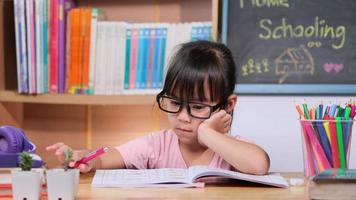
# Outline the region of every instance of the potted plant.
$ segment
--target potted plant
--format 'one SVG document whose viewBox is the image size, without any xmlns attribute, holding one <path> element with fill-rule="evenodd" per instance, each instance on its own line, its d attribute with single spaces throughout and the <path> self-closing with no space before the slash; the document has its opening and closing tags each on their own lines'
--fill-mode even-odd
<svg viewBox="0 0 356 200">
<path fill-rule="evenodd" d="M 48 198 L 50 200 L 67 199 L 65 200 L 75 199 L 75 197 L 77 193 L 79 182 L 79 171 L 80 170 L 69 167 L 69 163 L 74 160 L 73 159 L 73 152 L 71 149 L 67 149 L 64 153 L 65 157 L 63 165 L 63 167 L 61 168 L 50 169 L 46 171 L 47 188 Z"/>
<path fill-rule="evenodd" d="M 41 186 L 42 171 L 38 170 L 32 170 L 32 164 L 33 160 L 31 156 L 28 152 L 24 151 L 20 154 L 20 169 L 14 169 L 11 171 L 12 185 L 12 190 L 13 196 L 15 200 L 24 200 L 22 199 L 31 200 L 37 200 L 40 198 Z"/>
</svg>

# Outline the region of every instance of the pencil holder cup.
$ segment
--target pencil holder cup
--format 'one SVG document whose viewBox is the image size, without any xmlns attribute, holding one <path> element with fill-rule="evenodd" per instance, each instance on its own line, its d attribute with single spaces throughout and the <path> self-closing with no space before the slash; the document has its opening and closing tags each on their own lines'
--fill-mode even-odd
<svg viewBox="0 0 356 200">
<path fill-rule="evenodd" d="M 65 200 L 74 200 L 76 196 L 79 184 L 79 182 L 80 174 L 78 169 L 70 169 L 66 170 L 62 169 L 50 169 L 46 171 L 47 190 L 48 196 L 48 200 L 56 200 L 60 199 Z"/>
<path fill-rule="evenodd" d="M 305 177 L 310 177 L 329 168 L 348 168 L 351 144 L 352 128 L 354 120 L 344 120 L 340 118 L 329 120 L 312 120 L 300 119 L 302 141 L 304 172 Z"/>
</svg>

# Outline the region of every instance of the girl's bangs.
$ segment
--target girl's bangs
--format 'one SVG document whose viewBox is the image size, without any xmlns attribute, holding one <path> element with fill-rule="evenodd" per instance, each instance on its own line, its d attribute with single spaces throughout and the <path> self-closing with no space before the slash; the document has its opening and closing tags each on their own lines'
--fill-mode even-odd
<svg viewBox="0 0 356 200">
<path fill-rule="evenodd" d="M 220 87 L 224 85 L 224 84 L 222 75 L 214 70 L 212 70 L 217 67 L 206 66 L 201 68 L 205 70 L 198 70 L 195 68 L 190 67 L 186 67 L 187 70 L 182 70 L 178 71 L 172 79 L 171 84 L 165 86 L 169 87 L 164 89 L 168 94 L 174 97 L 187 101 L 197 100 L 202 102 L 209 101 L 213 102 L 216 101 L 220 101 L 222 97 L 225 89 Z M 208 96 L 204 95 L 208 94 Z"/>
</svg>

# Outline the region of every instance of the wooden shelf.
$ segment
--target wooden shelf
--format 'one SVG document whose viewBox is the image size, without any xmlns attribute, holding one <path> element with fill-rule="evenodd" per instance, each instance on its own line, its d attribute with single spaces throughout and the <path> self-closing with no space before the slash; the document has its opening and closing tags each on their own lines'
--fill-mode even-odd
<svg viewBox="0 0 356 200">
<path fill-rule="evenodd" d="M 30 95 L 26 95 L 20 94 L 14 91 L 0 91 L 0 102 L 10 102 L 29 103 L 52 104 L 60 104 L 83 105 L 153 105 L 155 102 L 155 94 L 133 94 L 111 95 L 113 96 L 107 95 L 82 95 L 60 94 L 52 94 Z"/>
</svg>

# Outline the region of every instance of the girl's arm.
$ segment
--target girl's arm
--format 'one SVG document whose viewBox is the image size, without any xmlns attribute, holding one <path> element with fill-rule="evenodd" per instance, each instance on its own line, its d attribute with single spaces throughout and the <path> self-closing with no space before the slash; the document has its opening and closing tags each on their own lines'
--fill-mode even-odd
<svg viewBox="0 0 356 200">
<path fill-rule="evenodd" d="M 116 148 L 110 148 L 108 152 L 102 155 L 97 158 L 93 159 L 92 167 L 91 171 L 98 169 L 114 169 L 125 168 L 125 164 L 124 164 L 122 156 Z"/>
<path fill-rule="evenodd" d="M 121 155 L 116 149 L 117 148 L 111 148 L 108 152 L 90 161 L 86 164 L 80 164 L 79 167 L 80 171 L 83 173 L 94 171 L 97 169 L 104 169 L 121 168 L 125 168 L 125 163 L 124 165 L 123 159 Z M 63 143 L 57 143 L 47 147 L 46 148 L 47 151 L 53 151 L 55 156 L 57 156 L 58 160 L 61 162 L 65 161 L 64 160 L 64 151 L 70 147 L 66 145 Z M 74 150 L 73 153 L 73 157 L 74 161 L 70 163 L 70 166 L 74 166 L 75 162 L 90 152 L 91 151 L 85 150 Z"/>
<path fill-rule="evenodd" d="M 265 151 L 257 145 L 253 144 L 243 141 L 235 139 L 225 134 L 230 127 L 231 120 L 231 116 L 224 111 L 225 110 L 221 110 L 213 115 L 210 119 L 206 120 L 199 126 L 198 131 L 198 141 L 203 145 L 209 148 L 222 157 L 226 161 L 230 164 L 237 170 L 245 173 L 262 175 L 267 173 L 269 168 L 270 162 L 269 157 Z"/>
</svg>

